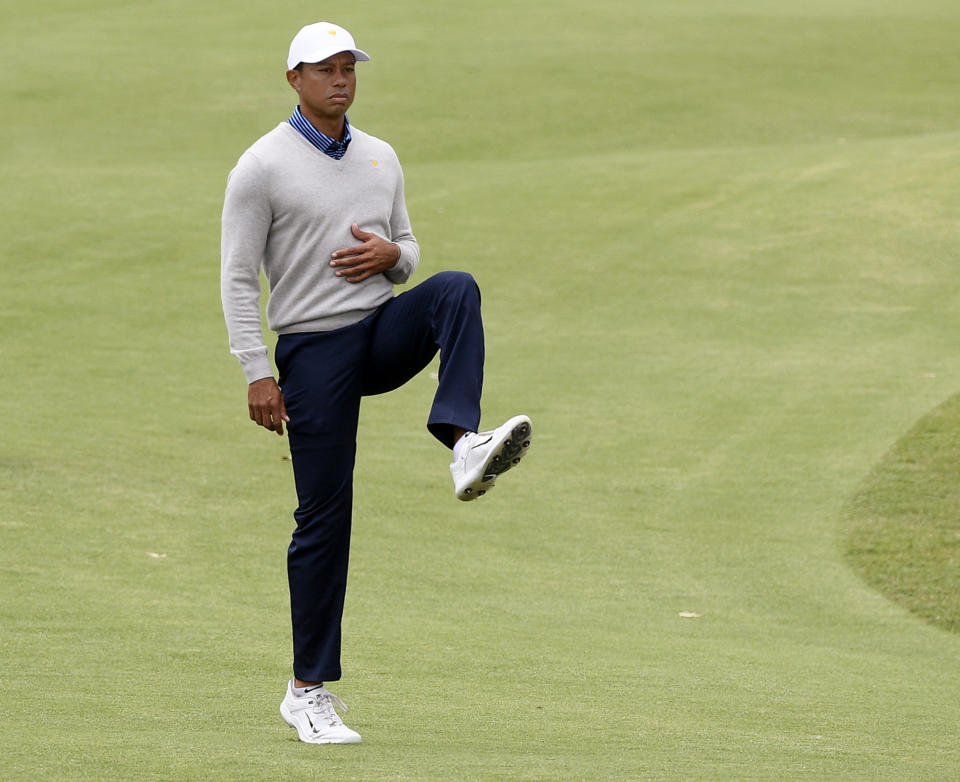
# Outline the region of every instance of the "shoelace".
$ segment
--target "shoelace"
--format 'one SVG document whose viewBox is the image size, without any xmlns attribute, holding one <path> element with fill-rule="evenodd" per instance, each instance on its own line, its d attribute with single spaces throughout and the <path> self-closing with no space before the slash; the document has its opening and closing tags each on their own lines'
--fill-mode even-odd
<svg viewBox="0 0 960 782">
<path fill-rule="evenodd" d="M 326 722 L 333 727 L 344 724 L 334 708 L 335 705 L 341 709 L 345 714 L 348 710 L 346 704 L 336 695 L 324 689 L 312 695 L 312 712 L 323 717 Z"/>
</svg>

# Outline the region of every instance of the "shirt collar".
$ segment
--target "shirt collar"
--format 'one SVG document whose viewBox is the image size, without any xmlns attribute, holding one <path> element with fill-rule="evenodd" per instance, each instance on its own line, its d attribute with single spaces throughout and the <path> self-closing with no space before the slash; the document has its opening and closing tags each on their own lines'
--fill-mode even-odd
<svg viewBox="0 0 960 782">
<path fill-rule="evenodd" d="M 314 146 L 325 154 L 337 160 L 343 157 L 352 139 L 349 122 L 345 114 L 344 119 L 344 132 L 342 141 L 332 138 L 315 128 L 303 114 L 298 104 L 288 120 L 289 124 Z"/>
</svg>

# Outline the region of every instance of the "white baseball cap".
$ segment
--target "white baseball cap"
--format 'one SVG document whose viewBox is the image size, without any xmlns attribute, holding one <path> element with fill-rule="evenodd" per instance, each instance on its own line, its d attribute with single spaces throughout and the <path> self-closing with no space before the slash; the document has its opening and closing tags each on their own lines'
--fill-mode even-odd
<svg viewBox="0 0 960 782">
<path fill-rule="evenodd" d="M 319 22 L 305 26 L 296 34 L 291 43 L 287 63 L 289 69 L 294 69 L 299 63 L 317 63 L 341 52 L 351 52 L 358 61 L 369 61 L 371 57 L 363 51 L 356 48 L 354 40 L 350 33 L 342 27 L 326 22 Z"/>
</svg>

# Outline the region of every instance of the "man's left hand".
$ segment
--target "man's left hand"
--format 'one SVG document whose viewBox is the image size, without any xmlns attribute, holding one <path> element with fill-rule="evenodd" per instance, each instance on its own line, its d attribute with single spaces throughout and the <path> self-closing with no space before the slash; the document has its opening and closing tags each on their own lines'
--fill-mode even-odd
<svg viewBox="0 0 960 782">
<path fill-rule="evenodd" d="M 399 246 L 375 234 L 362 231 L 357 224 L 353 222 L 351 229 L 354 236 L 363 243 L 333 252 L 330 264 L 335 270 L 335 274 L 351 283 L 358 283 L 394 267 L 401 256 Z"/>
</svg>

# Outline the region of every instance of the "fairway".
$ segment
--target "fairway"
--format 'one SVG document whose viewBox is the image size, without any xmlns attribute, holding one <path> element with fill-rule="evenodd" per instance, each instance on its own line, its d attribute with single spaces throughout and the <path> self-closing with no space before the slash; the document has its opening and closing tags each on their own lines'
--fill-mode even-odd
<svg viewBox="0 0 960 782">
<path fill-rule="evenodd" d="M 6 387 L 0 406 L 0 780 L 337 780 L 442 782 L 698 780 L 947 780 L 960 778 L 960 636 L 885 596 L 847 558 L 851 498 L 884 482 L 876 466 L 919 421 L 960 391 L 960 6 L 947 0 L 735 0 L 437 3 L 358 1 L 339 10 L 286 2 L 55 0 L 39 5 L 0 3 L 0 265 L 0 360 Z M 360 64 L 352 124 L 393 144 L 405 169 L 407 206 L 424 258 L 411 284 L 445 268 L 470 271 L 482 287 L 487 349 L 483 426 L 526 412 L 537 432 L 531 453 L 483 501 L 456 502 L 445 452 L 424 429 L 437 366 L 391 395 L 365 399 L 359 437 L 351 570 L 344 627 L 344 679 L 330 688 L 345 700 L 363 745 L 327 748 L 300 744 L 277 712 L 291 662 L 285 558 L 295 502 L 287 443 L 247 421 L 245 380 L 229 349 L 219 301 L 220 212 L 227 173 L 247 146 L 288 116 L 295 102 L 283 74 L 287 45 L 298 27 L 324 17 L 349 29 L 373 61 Z M 948 513 L 938 531 L 954 547 L 959 527 Z"/>
</svg>

